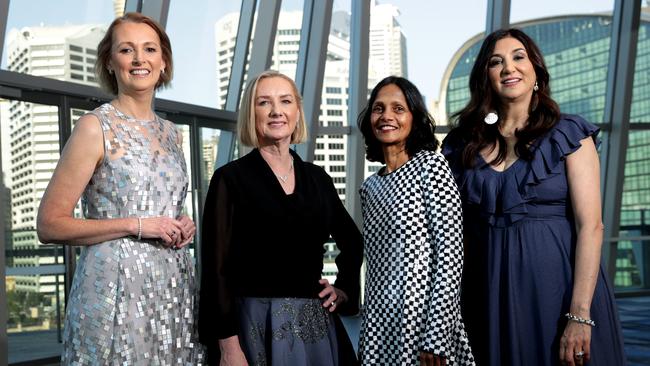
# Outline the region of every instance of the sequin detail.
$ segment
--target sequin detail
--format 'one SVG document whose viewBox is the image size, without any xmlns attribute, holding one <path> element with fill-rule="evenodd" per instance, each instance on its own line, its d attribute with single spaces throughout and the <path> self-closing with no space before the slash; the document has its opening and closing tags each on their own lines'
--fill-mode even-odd
<svg viewBox="0 0 650 366">
<path fill-rule="evenodd" d="M 162 247 L 154 241 L 126 237 L 82 248 L 68 300 L 64 334 L 62 365 L 204 365 L 203 348 L 198 341 L 195 323 L 196 285 L 194 261 L 187 249 L 175 250 Z M 82 201 L 85 218 L 100 219 L 161 216 L 176 217 L 181 214 L 187 190 L 188 179 L 178 131 L 171 122 L 158 118 L 151 121 L 136 120 L 122 114 L 108 103 L 91 112 L 99 119 L 104 135 L 105 156 L 102 164 L 97 168 L 83 194 Z"/>
<path fill-rule="evenodd" d="M 238 304 L 240 319 L 240 342 L 248 360 L 252 366 L 264 366 L 268 364 L 294 366 L 339 366 L 338 355 L 338 345 L 336 331 L 332 315 L 323 307 L 321 299 L 303 298 L 261 298 L 247 297 L 240 298 Z"/>
</svg>

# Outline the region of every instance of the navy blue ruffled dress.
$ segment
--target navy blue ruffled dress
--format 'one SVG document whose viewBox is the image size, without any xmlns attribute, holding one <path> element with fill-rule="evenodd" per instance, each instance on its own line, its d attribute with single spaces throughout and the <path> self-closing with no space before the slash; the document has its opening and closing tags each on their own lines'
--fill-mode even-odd
<svg viewBox="0 0 650 366">
<path fill-rule="evenodd" d="M 443 153 L 447 158 L 460 190 L 463 202 L 466 243 L 466 253 L 462 289 L 462 312 L 472 349 L 478 365 L 555 365 L 559 363 L 559 341 L 567 321 L 563 315 L 569 311 L 572 294 L 574 267 L 577 238 L 567 182 L 565 158 L 581 146 L 580 141 L 590 135 L 595 141 L 599 129 L 578 116 L 562 115 L 560 121 L 533 146 L 533 159 L 528 161 L 521 158 L 501 173 L 496 171 L 478 155 L 473 169 L 464 169 L 460 160 L 463 146 L 450 135 L 443 144 Z M 601 266 L 591 306 L 591 316 L 597 325 L 592 330 L 590 365 L 623 365 L 625 361 L 620 326 L 611 287 Z"/>
</svg>

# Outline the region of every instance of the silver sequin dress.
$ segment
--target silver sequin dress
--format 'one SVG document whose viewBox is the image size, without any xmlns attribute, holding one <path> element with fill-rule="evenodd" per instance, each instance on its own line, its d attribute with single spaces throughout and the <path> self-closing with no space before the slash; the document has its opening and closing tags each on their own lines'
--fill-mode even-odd
<svg viewBox="0 0 650 366">
<path fill-rule="evenodd" d="M 68 300 L 64 333 L 62 365 L 203 365 L 203 347 L 198 343 L 195 323 L 196 287 L 194 261 L 187 249 L 175 250 L 162 247 L 153 241 L 125 237 L 82 248 Z M 104 136 L 104 159 L 93 175 L 83 194 L 82 200 L 85 217 L 89 219 L 105 219 L 131 217 L 177 216 L 181 214 L 188 184 L 186 166 L 181 148 L 179 132 L 171 122 L 158 118 L 152 121 L 136 120 L 124 115 L 108 103 L 91 112 L 99 119 Z"/>
</svg>

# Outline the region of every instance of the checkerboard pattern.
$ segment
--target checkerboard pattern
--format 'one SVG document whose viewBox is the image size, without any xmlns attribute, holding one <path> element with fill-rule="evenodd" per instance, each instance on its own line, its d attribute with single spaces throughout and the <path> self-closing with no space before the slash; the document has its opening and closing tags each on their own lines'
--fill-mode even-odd
<svg viewBox="0 0 650 366">
<path fill-rule="evenodd" d="M 423 150 L 418 153 L 399 169 L 387 175 L 373 175 L 365 181 L 360 191 L 364 220 L 363 229 L 367 262 L 366 291 L 360 343 L 360 357 L 363 365 L 419 365 L 419 353 L 424 351 L 447 357 L 447 365 L 474 365 L 473 359 L 460 313 L 460 284 L 463 260 L 461 203 L 455 182 L 444 157 L 439 153 Z"/>
</svg>

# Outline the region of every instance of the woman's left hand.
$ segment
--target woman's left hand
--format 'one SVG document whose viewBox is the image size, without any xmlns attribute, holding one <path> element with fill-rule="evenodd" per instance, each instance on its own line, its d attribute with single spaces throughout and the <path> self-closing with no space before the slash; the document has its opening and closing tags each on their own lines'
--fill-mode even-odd
<svg viewBox="0 0 650 366">
<path fill-rule="evenodd" d="M 432 353 L 422 351 L 419 356 L 420 362 L 420 366 L 446 366 L 446 358 L 441 356 L 436 355 Z"/>
<path fill-rule="evenodd" d="M 327 279 L 322 279 L 318 282 L 326 288 L 319 293 L 319 297 L 324 300 L 323 307 L 327 308 L 331 312 L 335 311 L 336 307 L 347 301 L 347 296 L 345 292 L 331 285 Z"/>
<path fill-rule="evenodd" d="M 181 234 L 181 242 L 175 246 L 178 249 L 182 248 L 188 244 L 192 241 L 196 231 L 196 227 L 194 223 L 191 218 L 185 215 L 181 215 L 183 216 L 179 216 L 177 220 L 180 221 L 182 230 Z"/>
<path fill-rule="evenodd" d="M 569 321 L 560 340 L 560 344 L 559 357 L 562 364 L 571 366 L 578 365 L 578 366 L 583 365 L 590 360 L 591 325 L 578 323 L 573 321 Z"/>
</svg>

